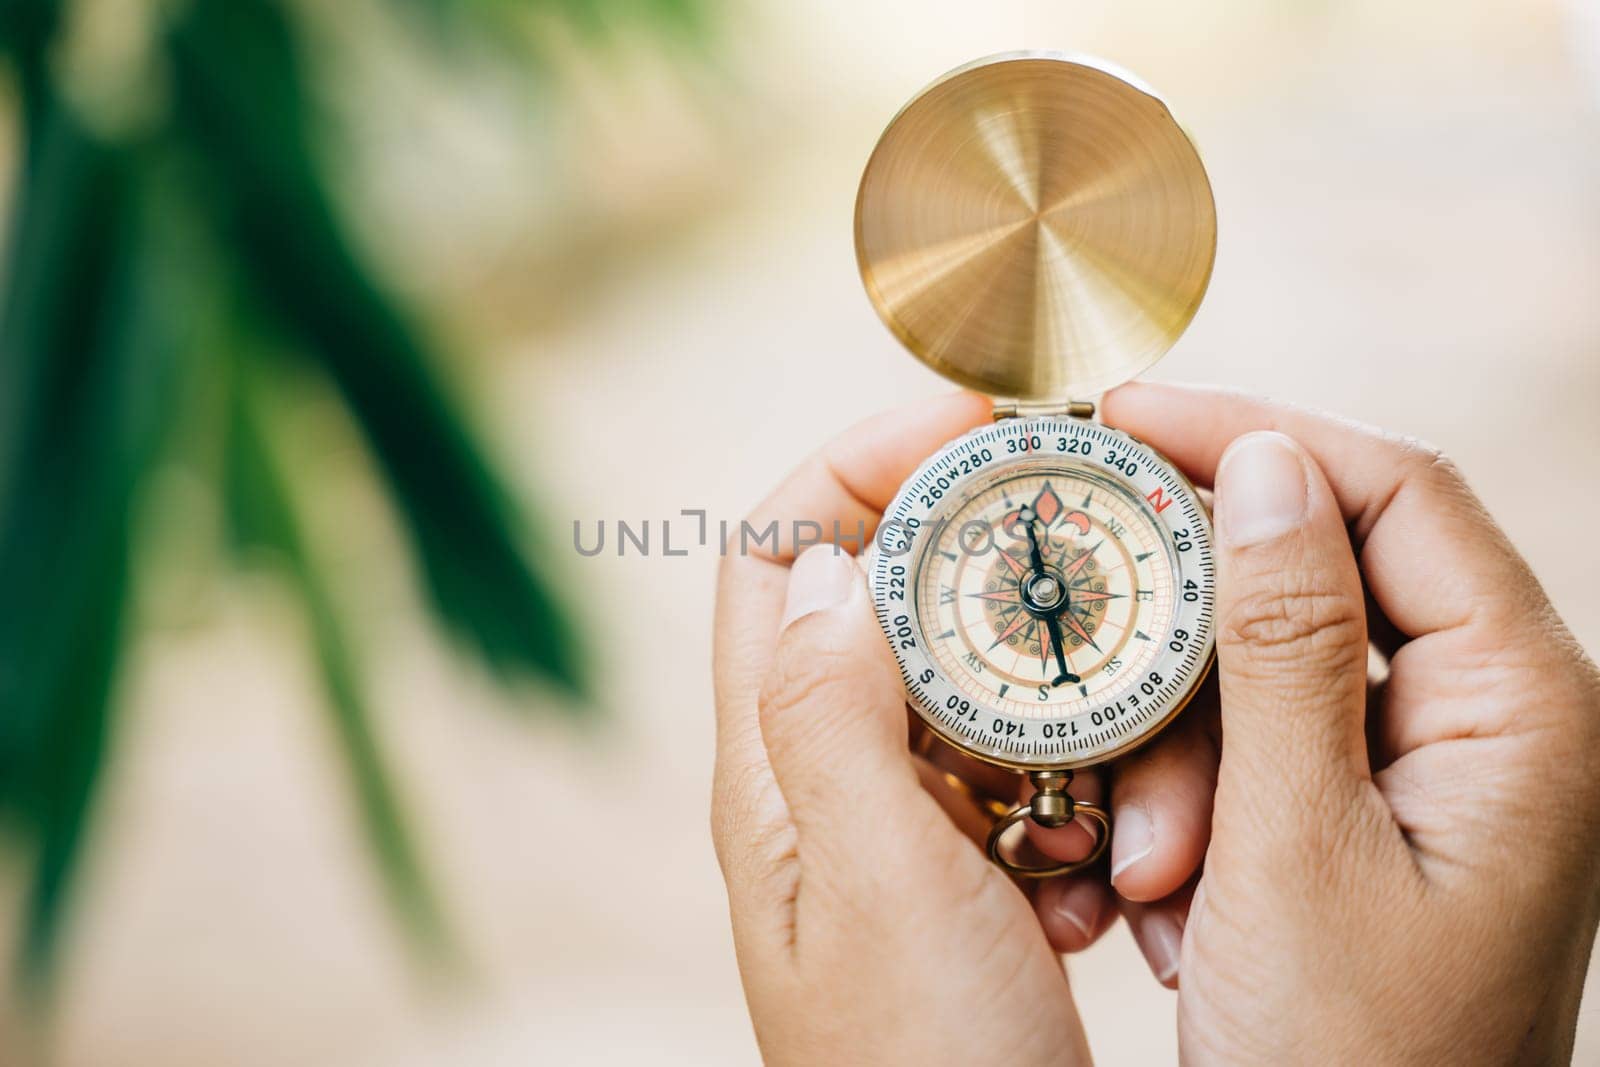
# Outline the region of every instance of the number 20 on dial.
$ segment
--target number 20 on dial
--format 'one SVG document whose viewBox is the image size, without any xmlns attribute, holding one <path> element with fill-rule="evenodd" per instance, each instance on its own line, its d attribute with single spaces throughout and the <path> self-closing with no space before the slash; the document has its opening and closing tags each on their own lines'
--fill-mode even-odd
<svg viewBox="0 0 1600 1067">
<path fill-rule="evenodd" d="M 918 752 L 992 816 L 988 855 L 1013 874 L 1037 878 L 1069 872 L 1094 862 L 1110 838 L 1107 812 L 1068 793 L 1074 770 L 1118 757 L 1152 738 L 1191 698 L 1213 661 L 1213 563 L 1210 525 L 1198 494 L 1173 465 L 1138 440 L 1093 420 L 1092 397 L 1135 377 L 1164 354 L 1192 319 L 1208 284 L 1215 252 L 1217 217 L 1200 156 L 1158 96 L 1124 72 L 1082 57 L 1030 52 L 991 57 L 957 69 L 927 87 L 892 120 L 867 163 L 856 204 L 856 251 L 863 281 L 878 314 L 914 356 L 950 380 L 996 397 L 995 422 L 946 444 L 903 485 L 885 516 L 866 562 L 877 616 L 904 679 L 908 701 L 942 745 Z M 1081 861 L 1042 864 L 1008 849 L 1003 839 L 1023 818 L 1051 828 L 1080 815 L 1099 825 L 1094 851 Z M 946 750 L 1028 774 L 1035 792 L 1015 809 L 979 792 Z"/>
<path fill-rule="evenodd" d="M 1083 419 L 1007 419 L 950 443 L 907 482 L 885 514 L 869 570 L 877 615 L 899 663 L 909 696 L 929 725 L 952 744 L 989 761 L 1019 769 L 1080 767 L 1106 761 L 1136 745 L 1179 711 L 1208 667 L 1212 653 L 1213 568 L 1209 523 L 1194 489 L 1161 456 L 1126 435 Z"/>
</svg>

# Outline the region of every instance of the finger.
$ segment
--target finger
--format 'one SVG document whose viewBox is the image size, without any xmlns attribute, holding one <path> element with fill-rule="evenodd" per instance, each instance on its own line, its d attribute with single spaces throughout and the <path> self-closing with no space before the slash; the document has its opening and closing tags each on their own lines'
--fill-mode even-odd
<svg viewBox="0 0 1600 1067">
<path fill-rule="evenodd" d="M 1182 944 L 1196 882 L 1191 880 L 1173 894 L 1159 901 L 1144 903 L 1119 900 L 1119 907 L 1153 975 L 1159 983 L 1170 989 L 1178 988 L 1181 970 Z"/>
<path fill-rule="evenodd" d="M 921 789 L 909 755 L 902 683 L 894 659 L 877 625 L 863 580 L 850 559 L 823 545 L 806 550 L 793 565 L 774 662 L 759 697 L 760 730 L 773 774 L 795 827 L 802 869 L 824 868 L 843 878 L 874 865 L 861 860 L 888 847 L 887 819 L 918 826 L 906 816 L 933 810 L 947 830 L 951 826 Z"/>
<path fill-rule="evenodd" d="M 974 803 L 981 807 L 992 807 L 995 803 L 1009 808 L 1017 786 L 1018 772 L 979 760 L 956 748 L 931 729 L 923 718 L 907 707 L 912 751 L 936 768 L 957 778 L 974 794 Z"/>
<path fill-rule="evenodd" d="M 1385 760 L 1396 760 L 1428 744 L 1462 738 L 1569 729 L 1585 694 L 1570 689 L 1531 704 L 1523 698 L 1533 680 L 1570 680 L 1593 676 L 1580 649 L 1557 617 L 1538 582 L 1451 464 L 1428 446 L 1340 419 L 1221 390 L 1140 384 L 1118 388 L 1102 404 L 1106 419 L 1153 443 L 1199 481 L 1210 482 L 1226 444 L 1243 432 L 1274 428 L 1296 439 L 1313 455 L 1327 477 L 1352 535 L 1379 622 L 1370 628 L 1381 650 L 1390 656 L 1391 680 L 1375 722 Z"/>
<path fill-rule="evenodd" d="M 1228 798 L 1251 805 L 1255 825 L 1305 826 L 1306 805 L 1336 803 L 1353 784 L 1369 780 L 1364 727 L 1367 642 L 1361 582 L 1341 515 L 1325 477 L 1306 451 L 1281 433 L 1261 432 L 1244 435 L 1227 450 L 1216 474 L 1217 664 L 1223 738 L 1217 807 L 1226 808 Z"/>
<path fill-rule="evenodd" d="M 995 822 L 1010 810 L 1017 778 L 1016 772 L 974 759 L 942 740 L 925 722 L 908 707 L 907 715 L 913 764 L 923 788 L 938 804 L 958 830 L 981 851 L 986 851 L 988 836 Z M 1034 887 L 1027 879 L 1013 877 L 1020 891 L 1031 897 Z"/>
<path fill-rule="evenodd" d="M 1173 893 L 1192 877 L 1203 860 L 1210 837 L 1212 809 L 1220 756 L 1219 708 L 1215 678 L 1206 682 L 1182 717 L 1154 743 L 1114 765 L 1112 783 L 1113 827 L 1110 878 L 1119 895 L 1131 901 L 1155 901 Z"/>
<path fill-rule="evenodd" d="M 993 824 L 993 814 L 988 811 L 970 783 L 921 757 L 914 757 L 913 764 L 920 783 L 925 791 L 936 801 L 955 827 L 977 847 L 985 847 L 988 834 Z"/>
<path fill-rule="evenodd" d="M 1199 481 L 1210 484 L 1229 442 L 1250 431 L 1276 430 L 1298 441 L 1321 467 L 1351 531 L 1377 604 L 1398 630 L 1410 638 L 1484 619 L 1513 630 L 1515 621 L 1546 610 L 1546 602 L 1526 566 L 1455 470 L 1438 452 L 1414 440 L 1394 437 L 1357 423 L 1224 390 L 1135 383 L 1108 393 L 1101 406 L 1106 420 L 1151 443 Z"/>
<path fill-rule="evenodd" d="M 1062 877 L 1044 880 L 1036 892 L 1034 904 L 1042 928 L 1051 944 L 1058 952 L 1071 953 L 1085 950 L 1097 941 L 1113 924 L 1117 915 L 1117 907 L 1105 882 L 1098 876 Z"/>
<path fill-rule="evenodd" d="M 956 393 L 906 406 L 863 421 L 831 441 L 792 472 L 780 486 L 752 512 L 746 522 L 753 531 L 742 547 L 776 562 L 789 562 L 813 539 L 857 551 L 869 543 L 883 513 L 902 484 L 926 458 L 949 440 L 992 418 L 992 402 L 974 393 Z M 759 537 L 775 527 L 776 536 Z"/>
<path fill-rule="evenodd" d="M 718 750 L 712 819 L 713 835 L 726 876 L 737 878 L 739 869 L 769 870 L 771 858 L 787 848 L 782 832 L 787 820 L 762 748 L 756 712 L 756 697 L 772 659 L 794 546 L 793 522 L 810 521 L 831 538 L 835 528 L 853 538 L 861 522 L 868 538 L 901 483 L 930 452 L 989 417 L 989 400 L 963 393 L 920 403 L 874 417 L 847 431 L 802 465 L 753 512 L 747 524 L 760 537 L 773 522 L 790 530 L 778 542 L 732 537 L 719 576 L 714 644 Z"/>
</svg>

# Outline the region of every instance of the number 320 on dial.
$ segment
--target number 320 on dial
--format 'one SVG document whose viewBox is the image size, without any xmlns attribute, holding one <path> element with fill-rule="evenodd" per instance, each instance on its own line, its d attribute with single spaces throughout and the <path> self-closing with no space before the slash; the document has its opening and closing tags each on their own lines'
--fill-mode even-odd
<svg viewBox="0 0 1600 1067">
<path fill-rule="evenodd" d="M 1143 743 L 1180 711 L 1206 673 L 1213 651 L 1214 574 L 1209 520 L 1194 489 L 1166 459 L 1130 436 L 1086 419 L 1062 418 L 1009 419 L 974 431 L 942 448 L 906 482 L 886 513 L 867 564 L 876 613 L 900 667 L 913 707 L 934 730 L 961 748 L 1004 766 L 1072 768 L 1102 762 Z"/>
</svg>

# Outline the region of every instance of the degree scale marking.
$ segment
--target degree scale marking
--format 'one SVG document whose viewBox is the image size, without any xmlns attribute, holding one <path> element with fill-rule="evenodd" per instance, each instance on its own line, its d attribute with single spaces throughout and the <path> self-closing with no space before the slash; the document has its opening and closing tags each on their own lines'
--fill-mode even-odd
<svg viewBox="0 0 1600 1067">
<path fill-rule="evenodd" d="M 958 659 L 980 658 L 995 675 L 1026 687 L 1028 695 L 1005 703 L 1003 709 L 1022 718 L 1056 719 L 1062 710 L 1058 701 L 1039 702 L 1031 695 L 1055 676 L 1053 668 L 1041 668 L 1039 657 L 1047 655 L 1040 640 L 1038 653 L 1026 653 L 1020 640 L 1008 660 L 994 655 L 991 643 L 983 640 L 990 622 L 981 615 L 962 614 L 973 606 L 970 602 L 958 605 L 959 610 L 949 612 L 948 600 L 933 604 L 933 583 L 957 584 L 966 598 L 981 597 L 997 601 L 1006 596 L 1004 589 L 997 592 L 972 591 L 969 581 L 973 568 L 980 571 L 993 556 L 961 559 L 952 575 L 949 568 L 925 571 L 919 591 L 919 610 L 925 619 L 932 615 L 947 632 L 953 628 L 964 643 L 964 650 L 941 647 L 935 658 L 948 676 L 962 673 Z M 1129 569 L 1133 566 L 1126 547 L 1130 543 L 1147 543 L 1150 536 L 1161 537 L 1147 519 L 1136 518 L 1128 501 L 1120 499 L 1102 508 L 1109 519 L 1129 525 L 1125 539 L 1108 544 L 1098 519 L 1091 531 L 1088 516 L 1070 510 L 1058 513 L 1059 523 L 1047 528 L 1050 534 L 1049 558 L 1058 563 L 1061 552 L 1088 563 L 1092 555 L 1102 560 L 1097 577 L 1114 589 L 1119 588 L 1117 574 L 1127 572 L 1125 592 L 1097 592 L 1087 588 L 1088 577 L 1072 583 L 1091 609 L 1097 603 L 1127 598 L 1145 581 Z M 953 515 L 941 516 L 945 537 L 938 542 L 944 545 L 953 528 L 960 539 L 967 526 L 960 517 L 973 514 L 968 523 L 984 523 L 991 531 L 995 546 L 1010 544 L 1001 528 L 1009 515 L 990 517 L 990 509 L 1000 493 L 1027 481 L 1026 495 L 1056 493 L 1084 474 L 1022 470 L 1005 471 L 1005 480 L 989 485 L 958 501 Z M 1082 657 L 1089 651 L 1081 640 L 1069 650 L 1073 670 L 1081 672 L 1092 684 L 1100 678 L 1100 670 L 1111 657 L 1126 659 L 1136 651 L 1127 649 L 1127 638 L 1135 620 L 1170 607 L 1166 603 L 1142 605 L 1128 604 L 1128 618 L 1117 618 L 1114 604 L 1098 621 L 1085 616 L 1084 623 L 1096 627 L 1095 633 L 1107 648 L 1086 662 Z M 967 696 L 977 701 L 996 698 L 991 688 L 969 677 L 956 682 Z M 1152 573 L 1156 584 L 1162 587 L 1163 601 L 1171 594 L 1169 574 L 1159 570 Z M 1073 515 L 1081 516 L 1088 532 L 1073 538 Z M 1013 586 L 1012 601 L 1016 606 L 1010 618 L 1027 621 Z M 1092 705 L 1087 701 L 1078 701 L 1086 711 Z M 1126 540 L 1137 532 L 1138 542 Z"/>
<path fill-rule="evenodd" d="M 1173 578 L 1192 582 L 1199 595 L 1188 607 L 1178 602 L 1179 620 L 1188 617 L 1192 637 L 1180 655 L 1162 657 L 1168 667 L 1140 698 L 1131 690 L 1140 680 L 1123 670 L 1103 707 L 1121 699 L 1121 710 L 1102 723 L 1081 726 L 1076 736 L 1042 742 L 1037 729 L 1013 738 L 993 735 L 981 720 L 995 710 L 982 703 L 965 715 L 942 706 L 939 698 L 950 692 L 948 679 L 928 670 L 934 664 L 919 645 L 898 656 L 902 676 L 917 708 L 941 732 L 967 740 L 976 751 L 1018 760 L 1035 753 L 1075 765 L 1097 761 L 1087 750 L 1111 747 L 1111 743 L 1160 715 L 1164 720 L 1169 704 L 1193 687 L 1195 670 L 1210 651 L 1212 623 L 1210 607 L 1212 574 L 1209 532 L 1190 490 L 1143 444 L 1094 424 L 1055 419 L 1021 419 L 985 428 L 951 444 L 923 465 L 891 505 L 889 518 L 922 520 L 949 506 L 936 500 L 918 507 L 918 496 L 943 479 L 952 499 L 961 500 L 976 480 L 1001 469 L 1016 477 L 1031 464 L 1054 459 L 1071 467 L 1099 469 L 1135 499 L 1154 483 L 1168 489 L 1167 498 L 1180 507 L 1155 521 L 1165 549 L 1177 565 Z M 926 562 L 925 537 L 918 531 L 891 545 L 894 555 L 881 551 L 873 565 L 875 606 L 886 635 L 915 609 L 914 595 L 889 593 L 884 587 L 891 565 L 908 561 Z M 1112 473 L 1089 458 L 1052 450 L 1057 437 L 1085 439 L 1102 449 L 1111 448 L 1139 469 L 1131 478 Z M 987 446 L 997 448 L 1010 438 L 1050 437 L 1039 449 L 994 456 L 962 476 L 958 467 Z M 1193 550 L 1184 559 L 1177 554 L 1172 531 L 1185 520 Z M 1085 718 L 1081 714 L 1051 721 L 1063 727 Z M 1167 634 L 1156 635 L 1165 645 Z M 897 617 L 892 609 L 906 609 Z"/>
</svg>

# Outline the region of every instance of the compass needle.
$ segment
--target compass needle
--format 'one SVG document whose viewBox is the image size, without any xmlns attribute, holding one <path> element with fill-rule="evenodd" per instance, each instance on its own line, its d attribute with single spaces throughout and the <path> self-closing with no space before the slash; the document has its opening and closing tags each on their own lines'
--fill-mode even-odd
<svg viewBox="0 0 1600 1067">
<path fill-rule="evenodd" d="M 1207 287 L 1215 251 L 1216 220 L 1209 181 L 1194 149 L 1158 96 L 1108 65 L 1046 53 L 1015 53 L 969 64 L 932 84 L 895 117 L 868 162 L 856 203 L 856 249 L 862 280 L 882 320 L 917 358 L 959 384 L 1010 400 L 996 405 L 996 421 L 945 445 L 901 487 L 865 560 L 877 615 L 905 681 L 908 702 L 936 737 L 972 757 L 1032 775 L 1037 793 L 995 823 L 988 854 L 1012 872 L 1032 876 L 1065 873 L 1093 862 L 1110 837 L 1108 815 L 1065 794 L 1072 770 L 1108 761 L 1150 740 L 1183 708 L 1211 667 L 1213 589 L 1210 522 L 1196 492 L 1177 469 L 1149 446 L 1092 420 L 1094 406 L 1068 399 L 1097 394 L 1135 376 L 1164 353 L 1187 326 Z M 1021 818 L 1056 827 L 1076 814 L 1089 815 L 1101 830 L 1092 856 L 1080 863 L 1030 869 L 1009 857 L 1000 837 Z"/>
</svg>

